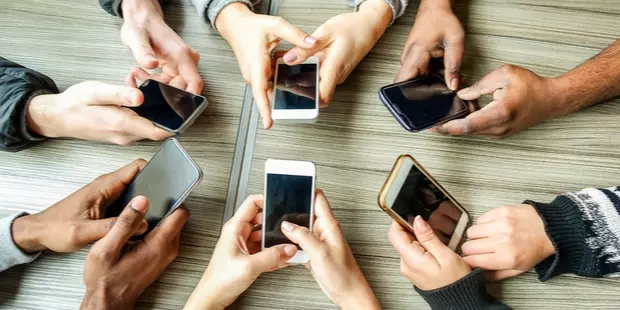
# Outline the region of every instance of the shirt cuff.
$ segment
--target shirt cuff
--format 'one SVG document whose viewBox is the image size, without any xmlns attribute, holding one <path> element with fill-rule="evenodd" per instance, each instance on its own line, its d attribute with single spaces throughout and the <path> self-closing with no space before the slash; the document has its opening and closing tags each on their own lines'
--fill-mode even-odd
<svg viewBox="0 0 620 310">
<path fill-rule="evenodd" d="M 27 127 L 27 113 L 29 105 L 32 99 L 37 96 L 42 95 L 49 94 L 53 94 L 53 92 L 49 90 L 45 89 L 41 89 L 35 91 L 30 94 L 22 111 L 20 129 L 21 134 L 26 140 L 31 141 L 41 141 L 46 139 L 46 137 L 38 135 L 38 134 L 30 132 Z"/>
<path fill-rule="evenodd" d="M 16 265 L 29 263 L 36 259 L 41 253 L 41 252 L 30 254 L 25 253 L 15 244 L 12 233 L 12 228 L 13 222 L 18 218 L 29 214 L 25 212 L 22 212 L 11 216 L 0 219 L 0 272 L 10 268 Z"/>
</svg>

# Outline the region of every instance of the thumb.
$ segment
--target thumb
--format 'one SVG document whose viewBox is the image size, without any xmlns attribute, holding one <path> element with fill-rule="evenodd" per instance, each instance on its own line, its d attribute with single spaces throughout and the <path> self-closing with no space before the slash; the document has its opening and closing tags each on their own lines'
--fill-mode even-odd
<svg viewBox="0 0 620 310">
<path fill-rule="evenodd" d="M 311 47 L 307 48 L 300 47 L 296 47 L 290 50 L 283 56 L 283 60 L 286 64 L 290 66 L 300 64 L 307 60 L 309 57 L 313 56 L 324 49 L 332 43 L 330 36 L 326 33 L 320 28 L 313 34 L 312 38 L 318 41 Z"/>
<path fill-rule="evenodd" d="M 264 272 L 272 271 L 284 267 L 287 261 L 293 257 L 297 252 L 297 246 L 290 244 L 283 244 L 275 246 L 266 249 L 251 256 L 252 265 L 254 269 L 253 272 L 257 273 L 257 276 Z"/>
<path fill-rule="evenodd" d="M 310 260 L 317 255 L 320 255 L 321 251 L 323 251 L 323 244 L 308 228 L 304 227 L 285 221 L 283 221 L 281 226 L 283 234 L 290 240 L 294 243 L 299 245 L 310 257 Z"/>
<path fill-rule="evenodd" d="M 442 243 L 436 235 L 433 230 L 428 224 L 422 217 L 418 215 L 414 221 L 414 228 L 415 236 L 418 241 L 421 245 L 423 247 L 441 263 L 441 259 L 446 250 L 451 251 L 447 246 Z"/>
<path fill-rule="evenodd" d="M 84 223 L 80 225 L 79 232 L 77 239 L 80 245 L 85 245 L 98 240 L 102 238 L 108 234 L 117 221 L 118 217 L 109 218 L 98 220 L 89 220 Z M 143 219 L 133 235 L 138 236 L 146 232 L 148 227 L 148 223 Z"/>
<path fill-rule="evenodd" d="M 155 53 L 151 45 L 149 36 L 148 32 L 144 29 L 136 28 L 130 28 L 131 30 L 127 31 L 125 36 L 123 36 L 123 41 L 129 48 L 132 52 L 138 64 L 143 67 L 149 69 L 154 69 L 158 67 L 158 61 Z"/>
<path fill-rule="evenodd" d="M 144 99 L 144 97 L 141 91 L 135 88 L 127 86 L 121 86 L 98 82 L 94 82 L 93 84 L 89 84 L 90 88 L 85 91 L 91 92 L 83 95 L 91 95 L 87 98 L 91 98 L 89 105 L 111 105 L 133 107 L 140 106 Z"/>
</svg>

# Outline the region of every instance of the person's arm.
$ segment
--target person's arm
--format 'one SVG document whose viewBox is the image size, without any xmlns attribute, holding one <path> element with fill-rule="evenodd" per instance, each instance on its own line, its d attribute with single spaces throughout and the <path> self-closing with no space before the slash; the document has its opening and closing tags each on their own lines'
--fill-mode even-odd
<svg viewBox="0 0 620 310">
<path fill-rule="evenodd" d="M 390 22 L 390 25 L 398 18 L 403 15 L 408 4 L 409 0 L 384 0 L 390 7 L 392 10 L 392 18 Z M 351 5 L 355 7 L 356 11 L 358 11 L 361 4 L 368 0 L 347 0 Z"/>
<path fill-rule="evenodd" d="M 31 100 L 38 95 L 59 93 L 59 91 L 52 79 L 38 72 L 31 70 L 4 58 L 0 57 L 0 150 L 16 152 L 27 147 L 33 142 L 41 140 L 45 138 L 28 130 L 27 123 L 27 108 Z"/>
<path fill-rule="evenodd" d="M 16 265 L 29 263 L 36 259 L 41 252 L 39 251 L 32 253 L 28 253 L 24 252 L 14 239 L 14 235 L 13 228 L 15 220 L 28 215 L 27 213 L 23 212 L 11 216 L 0 219 L 0 272 L 8 269 Z"/>
<path fill-rule="evenodd" d="M 122 18 L 123 17 L 122 10 L 122 4 L 123 0 L 99 0 L 99 3 L 102 8 L 107 12 L 112 15 L 117 16 Z M 162 8 L 165 3 L 169 1 L 165 0 L 158 0 L 159 3 Z"/>
<path fill-rule="evenodd" d="M 230 4 L 238 2 L 242 3 L 246 5 L 252 10 L 262 0 L 191 0 L 192 4 L 193 4 L 197 11 L 199 16 L 207 22 L 212 25 L 213 28 L 217 28 L 215 22 L 219 14 L 224 8 Z"/>
</svg>

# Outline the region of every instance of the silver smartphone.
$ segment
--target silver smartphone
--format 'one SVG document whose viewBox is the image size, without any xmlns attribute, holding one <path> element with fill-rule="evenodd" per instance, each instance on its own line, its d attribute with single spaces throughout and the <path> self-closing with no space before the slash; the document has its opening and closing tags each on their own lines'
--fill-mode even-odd
<svg viewBox="0 0 620 310">
<path fill-rule="evenodd" d="M 143 195 L 149 199 L 149 207 L 145 217 L 148 223 L 148 229 L 146 234 L 158 225 L 167 216 L 177 209 L 189 195 L 201 182 L 203 174 L 200 168 L 175 138 L 169 138 L 164 142 L 156 153 L 146 165 L 138 174 L 132 182 L 114 202 L 105 208 L 104 218 L 119 216 L 122 211 L 135 196 Z"/>
<path fill-rule="evenodd" d="M 272 109 L 271 115 L 274 121 L 279 122 L 291 122 L 302 123 L 315 122 L 319 114 L 319 59 L 315 56 L 311 56 L 303 63 L 293 66 L 289 66 L 283 62 L 282 58 L 277 59 L 276 70 L 274 77 L 274 92 L 272 97 L 273 101 L 271 105 Z"/>
</svg>

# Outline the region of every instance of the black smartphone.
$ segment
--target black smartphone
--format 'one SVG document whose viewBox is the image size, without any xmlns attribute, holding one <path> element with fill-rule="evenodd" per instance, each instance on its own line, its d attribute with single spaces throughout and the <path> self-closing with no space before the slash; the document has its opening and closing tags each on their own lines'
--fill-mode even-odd
<svg viewBox="0 0 620 310">
<path fill-rule="evenodd" d="M 436 126 L 454 119 L 466 116 L 469 112 L 467 103 L 458 97 L 455 92 L 448 88 L 442 76 L 437 74 L 433 74 L 428 76 L 420 77 L 414 79 L 385 86 L 379 90 L 379 95 L 380 99 L 400 124 L 407 130 L 411 132 L 416 132 Z"/>
<path fill-rule="evenodd" d="M 208 105 L 208 102 L 205 97 L 193 94 L 184 90 L 150 79 L 143 82 L 139 87 L 144 96 L 144 100 L 141 106 L 130 108 L 139 115 L 149 120 L 159 127 L 167 131 L 177 134 L 184 132 L 190 126 L 191 126 Z"/>
<path fill-rule="evenodd" d="M 201 169 L 187 153 L 176 139 L 170 138 L 165 141 L 156 153 L 146 165 L 138 174 L 132 182 L 114 202 L 104 209 L 104 218 L 119 216 L 122 211 L 135 196 L 142 195 L 149 199 L 149 207 L 144 219 L 148 222 L 148 229 L 145 235 L 154 228 L 168 215 L 178 208 L 189 195 L 191 191 L 199 185 L 203 175 Z"/>
</svg>

